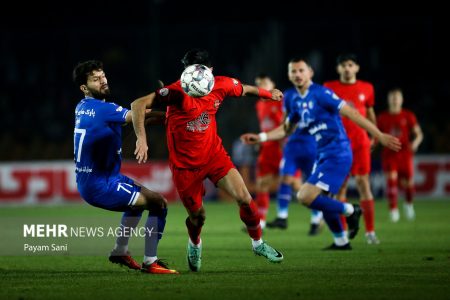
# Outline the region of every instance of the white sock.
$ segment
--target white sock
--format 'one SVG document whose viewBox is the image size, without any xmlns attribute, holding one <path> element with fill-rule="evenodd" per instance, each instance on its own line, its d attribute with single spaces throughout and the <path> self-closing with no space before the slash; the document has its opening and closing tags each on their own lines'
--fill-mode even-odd
<svg viewBox="0 0 450 300">
<path fill-rule="evenodd" d="M 354 209 L 353 205 L 348 203 L 344 203 L 345 210 L 344 214 L 345 216 L 349 216 L 353 214 L 354 210 Z"/>
<path fill-rule="evenodd" d="M 117 253 L 126 254 L 128 250 L 128 245 L 119 245 L 116 243 L 114 248 L 113 251 Z"/>
<path fill-rule="evenodd" d="M 144 256 L 144 260 L 143 261 L 145 265 L 147 265 L 151 264 L 157 260 L 157 256 Z"/>
<path fill-rule="evenodd" d="M 264 220 L 260 220 L 260 225 L 263 230 L 266 226 L 266 221 Z"/>
<path fill-rule="evenodd" d="M 288 217 L 288 211 L 281 211 L 277 213 L 277 217 L 281 219 L 287 219 Z"/>
<path fill-rule="evenodd" d="M 338 246 L 343 246 L 350 242 L 349 241 L 346 235 L 341 236 L 343 237 L 334 237 L 334 243 Z"/>
<path fill-rule="evenodd" d="M 252 244 L 253 248 L 257 248 L 259 246 L 263 243 L 263 240 L 261 239 L 257 240 L 253 240 L 252 238 Z"/>
<path fill-rule="evenodd" d="M 190 238 L 189 239 L 189 243 L 192 247 L 196 247 L 197 248 L 201 246 L 202 242 L 201 238 L 199 244 L 197 244 L 197 245 L 192 242 Z"/>
</svg>

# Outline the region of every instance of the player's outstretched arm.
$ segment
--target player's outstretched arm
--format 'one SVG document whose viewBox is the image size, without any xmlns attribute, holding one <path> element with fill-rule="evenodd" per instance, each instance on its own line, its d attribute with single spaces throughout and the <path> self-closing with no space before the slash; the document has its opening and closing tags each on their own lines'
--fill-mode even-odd
<svg viewBox="0 0 450 300">
<path fill-rule="evenodd" d="M 242 87 L 243 87 L 243 91 L 242 96 L 246 96 L 251 95 L 256 96 L 262 98 L 269 99 L 277 101 L 281 101 L 283 97 L 283 93 L 279 90 L 278 89 L 274 89 L 271 91 L 266 90 L 255 86 L 247 85 L 243 84 Z"/>
<path fill-rule="evenodd" d="M 131 103 L 132 117 L 132 121 L 134 130 L 137 137 L 136 146 L 134 153 L 139 163 L 147 161 L 148 155 L 148 148 L 146 136 L 145 123 L 145 119 L 146 109 L 151 107 L 155 98 L 155 94 L 153 93 L 146 96 L 137 99 Z"/>
<path fill-rule="evenodd" d="M 285 131 L 284 126 L 283 124 L 268 132 L 262 132 L 258 134 L 252 133 L 247 133 L 243 134 L 240 138 L 243 143 L 248 145 L 260 143 L 268 141 L 280 140 L 286 136 L 286 132 Z"/>
<path fill-rule="evenodd" d="M 340 110 L 340 114 L 349 118 L 359 126 L 366 130 L 374 137 L 383 145 L 395 151 L 399 151 L 401 148 L 401 144 L 399 140 L 395 137 L 391 135 L 383 133 L 371 122 L 366 118 L 363 117 L 359 112 L 348 105 L 343 105 Z"/>
</svg>

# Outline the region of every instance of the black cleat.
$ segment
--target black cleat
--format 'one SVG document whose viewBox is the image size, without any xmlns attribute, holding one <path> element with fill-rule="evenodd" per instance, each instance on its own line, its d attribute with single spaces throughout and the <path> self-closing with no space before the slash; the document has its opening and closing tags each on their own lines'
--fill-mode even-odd
<svg viewBox="0 0 450 300">
<path fill-rule="evenodd" d="M 346 217 L 347 222 L 348 226 L 348 235 L 349 239 L 353 239 L 357 234 L 359 230 L 359 222 L 362 212 L 360 206 L 356 204 L 354 204 L 354 211 L 352 215 Z"/>
<path fill-rule="evenodd" d="M 274 221 L 270 222 L 267 222 L 266 225 L 267 228 L 274 228 L 287 229 L 288 226 L 287 219 L 286 217 L 285 219 L 277 217 Z"/>
<path fill-rule="evenodd" d="M 321 231 L 322 226 L 321 226 L 320 222 L 319 224 L 315 224 L 311 223 L 310 226 L 309 233 L 308 231 L 308 236 L 314 236 L 318 235 Z"/>
<path fill-rule="evenodd" d="M 322 249 L 323 250 L 352 250 L 352 248 L 350 244 L 351 243 L 348 243 L 342 246 L 337 246 L 334 242 L 333 244 L 327 247 Z"/>
</svg>

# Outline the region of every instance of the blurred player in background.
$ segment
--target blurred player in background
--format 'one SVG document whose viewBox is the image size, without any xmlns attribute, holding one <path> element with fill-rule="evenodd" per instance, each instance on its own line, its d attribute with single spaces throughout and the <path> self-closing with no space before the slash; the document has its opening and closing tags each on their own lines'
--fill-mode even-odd
<svg viewBox="0 0 450 300">
<path fill-rule="evenodd" d="M 149 190 L 120 173 L 122 145 L 121 135 L 123 124 L 132 122 L 132 112 L 114 103 L 105 101 L 110 92 L 106 76 L 103 70 L 103 64 L 98 61 L 87 61 L 77 65 L 72 73 L 74 81 L 83 93 L 84 97 L 77 105 L 75 111 L 74 147 L 77 187 L 83 199 L 90 204 L 107 210 L 124 212 L 121 222 L 122 235 L 117 238 L 116 244 L 109 258 L 111 262 L 126 266 L 131 269 L 139 269 L 144 273 L 167 274 L 177 274 L 177 271 L 169 269 L 166 264 L 157 258 L 157 246 L 164 230 L 167 212 L 167 201 L 159 194 Z M 128 251 L 129 231 L 137 226 L 144 210 L 150 210 L 145 227 L 145 254 L 142 267 L 133 259 Z"/>
<path fill-rule="evenodd" d="M 343 124 L 351 143 L 351 147 L 353 155 L 353 161 L 350 173 L 354 177 L 359 195 L 360 203 L 365 223 L 366 235 L 367 244 L 379 244 L 379 240 L 375 233 L 375 217 L 373 196 L 370 185 L 371 153 L 371 141 L 366 131 L 353 122 L 349 118 L 342 116 Z M 371 83 L 356 79 L 360 68 L 356 55 L 350 53 L 341 55 L 337 59 L 337 71 L 339 75 L 339 80 L 325 82 L 324 86 L 329 88 L 335 92 L 338 96 L 355 109 L 364 117 L 374 124 L 376 124 L 376 119 L 374 109 L 374 89 Z M 338 194 L 338 199 L 344 202 L 347 202 L 347 194 L 348 176 Z M 346 229 L 345 218 L 342 218 L 344 229 Z"/>
<path fill-rule="evenodd" d="M 413 157 L 423 139 L 423 133 L 414 113 L 408 110 L 402 108 L 403 100 L 403 94 L 401 89 L 397 88 L 388 91 L 388 111 L 382 112 L 378 117 L 378 125 L 381 131 L 391 134 L 399 138 L 403 146 L 400 152 L 395 152 L 385 147 L 382 152 L 382 166 L 387 182 L 387 196 L 389 204 L 391 222 L 397 222 L 400 217 L 398 206 L 398 186 L 404 189 L 406 201 L 404 208 L 406 218 L 412 221 L 415 217 L 415 213 L 413 205 L 414 186 L 413 167 Z"/>
<path fill-rule="evenodd" d="M 299 94 L 299 100 L 295 102 L 295 109 L 288 116 L 286 120 L 286 131 L 274 131 L 267 133 L 266 140 L 277 139 L 289 132 L 293 131 L 298 126 L 307 130 L 309 134 L 314 136 L 317 143 L 317 154 L 311 175 L 301 187 L 297 195 L 299 201 L 310 208 L 322 211 L 326 222 L 333 234 L 334 241 L 332 245 L 325 249 L 336 250 L 350 250 L 351 246 L 342 226 L 340 215 L 346 215 L 350 234 L 356 235 L 359 228 L 359 220 L 361 213 L 359 206 L 341 202 L 332 198 L 340 189 L 351 167 L 352 155 L 350 143 L 343 126 L 340 114 L 346 116 L 378 138 L 382 144 L 397 150 L 400 148 L 400 142 L 394 137 L 380 132 L 377 127 L 348 105 L 330 90 L 312 82 L 313 70 L 304 58 L 290 60 L 292 79 Z M 247 136 L 249 142 L 259 142 L 259 136 Z"/>
<path fill-rule="evenodd" d="M 281 145 L 282 141 L 271 141 L 261 144 L 256 169 L 256 201 L 260 215 L 261 221 L 261 227 L 264 229 L 266 225 L 266 217 L 270 202 L 270 189 L 278 179 L 278 177 L 280 162 L 282 156 Z M 256 106 L 257 115 L 261 132 L 267 132 L 274 129 L 282 124 L 283 119 L 282 102 L 270 101 L 262 98 L 257 101 Z M 256 86 L 268 90 L 272 90 L 275 88 L 275 84 L 267 74 L 261 74 L 255 78 Z"/>
<path fill-rule="evenodd" d="M 155 102 L 167 105 L 166 124 L 167 141 L 169 152 L 169 160 L 175 185 L 182 201 L 189 215 L 185 221 L 189 236 L 187 251 L 187 257 L 189 268 L 193 271 L 199 271 L 201 266 L 202 243 L 200 235 L 205 219 L 205 212 L 202 199 L 204 192 L 203 180 L 208 177 L 215 185 L 229 193 L 237 202 L 239 206 L 241 219 L 247 227 L 247 231 L 251 238 L 253 250 L 255 254 L 266 257 L 270 262 L 280 262 L 283 258 L 282 254 L 261 240 L 262 233 L 258 209 L 246 187 L 241 176 L 234 166 L 223 146 L 221 139 L 217 134 L 217 128 L 215 116 L 224 98 L 251 95 L 278 101 L 282 100 L 282 93 L 278 90 L 269 91 L 253 86 L 241 84 L 238 80 L 223 76 L 215 76 L 215 82 L 213 90 L 207 95 L 199 98 L 190 97 L 182 90 L 180 81 L 175 82 L 148 95 L 138 99 L 132 103 L 133 123 L 137 138 L 135 154 L 139 163 L 146 162 L 148 148 L 144 123 L 145 109 L 151 107 Z M 207 51 L 199 49 L 194 49 L 186 53 L 182 61 L 185 67 L 195 64 L 201 64 L 211 68 L 211 62 Z"/>
<path fill-rule="evenodd" d="M 288 225 L 288 210 L 292 195 L 292 189 L 296 193 L 300 188 L 302 181 L 298 173 L 300 169 L 303 176 L 307 179 L 311 173 L 316 156 L 316 143 L 313 136 L 300 127 L 295 132 L 289 136 L 283 150 L 283 156 L 279 168 L 281 179 L 277 197 L 277 218 L 267 224 L 267 228 L 277 228 L 286 229 Z M 293 87 L 284 91 L 283 102 L 283 110 L 282 119 L 291 112 L 295 105 L 295 102 L 299 95 L 295 87 Z M 311 226 L 309 231 L 309 235 L 316 235 L 319 231 L 322 214 L 320 211 L 313 210 L 311 214 Z M 267 132 L 274 130 L 276 132 L 285 132 L 282 124 L 270 130 L 263 130 L 258 136 L 260 142 L 263 148 L 268 144 L 274 143 L 274 141 L 266 141 Z M 288 77 L 294 85 L 292 74 L 292 64 L 288 65 Z M 245 143 L 249 134 L 243 134 L 241 138 Z M 266 155 L 270 158 L 270 153 Z"/>
</svg>

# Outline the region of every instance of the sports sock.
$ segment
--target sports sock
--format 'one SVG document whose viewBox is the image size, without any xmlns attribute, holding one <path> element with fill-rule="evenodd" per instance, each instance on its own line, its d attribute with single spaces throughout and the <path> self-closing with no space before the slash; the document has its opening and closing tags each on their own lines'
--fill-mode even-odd
<svg viewBox="0 0 450 300">
<path fill-rule="evenodd" d="M 323 215 L 324 219 L 333 235 L 334 239 L 334 243 L 338 246 L 342 246 L 349 242 L 345 234 L 340 220 L 340 215 L 341 214 L 337 213 L 324 212 Z"/>
<path fill-rule="evenodd" d="M 286 219 L 288 216 L 288 209 L 289 205 L 292 195 L 292 188 L 289 184 L 281 183 L 278 191 L 277 200 L 277 217 L 279 218 Z"/>
<path fill-rule="evenodd" d="M 375 213 L 374 208 L 374 203 L 373 199 L 368 199 L 370 200 L 361 200 L 360 203 L 365 223 L 365 226 L 366 232 L 374 232 L 375 229 L 374 222 Z"/>
<path fill-rule="evenodd" d="M 344 214 L 348 215 L 352 213 L 354 212 L 348 210 L 350 209 L 346 206 L 350 205 L 346 203 L 345 204 L 341 202 L 324 195 L 319 195 L 309 206 L 309 208 L 322 211 L 325 215 L 326 211 L 328 213 Z"/>
<path fill-rule="evenodd" d="M 321 211 L 317 210 L 311 210 L 311 214 L 310 221 L 311 224 L 320 224 L 321 221 L 323 217 L 323 213 Z"/>
<path fill-rule="evenodd" d="M 406 203 L 411 204 L 413 203 L 414 189 L 414 187 L 408 186 L 407 186 L 405 190 L 405 197 Z"/>
<path fill-rule="evenodd" d="M 143 210 L 128 210 L 123 213 L 120 226 L 120 233 L 117 238 L 116 243 L 114 249 L 115 252 L 125 254 L 128 250 L 128 245 L 130 234 L 130 229 L 135 229 L 138 224 L 141 218 Z"/>
<path fill-rule="evenodd" d="M 260 218 L 258 214 L 258 210 L 255 202 L 251 200 L 249 204 L 241 204 L 240 207 L 240 217 L 246 226 L 250 237 L 254 240 L 258 240 L 261 239 L 262 233 L 261 227 L 260 224 Z"/>
<path fill-rule="evenodd" d="M 199 226 L 195 226 L 191 221 L 189 217 L 187 217 L 185 223 L 188 230 L 188 235 L 189 233 L 190 240 L 194 245 L 198 245 L 200 242 L 200 235 L 202 228 L 203 225 Z"/>
<path fill-rule="evenodd" d="M 258 207 L 258 211 L 260 216 L 261 222 L 265 222 L 266 220 L 266 216 L 268 211 L 270 199 L 269 193 L 267 192 L 260 192 L 256 194 L 256 203 Z"/>
<path fill-rule="evenodd" d="M 397 179 L 395 179 L 389 178 L 387 181 L 387 194 L 389 205 L 390 210 L 396 209 L 398 206 L 398 184 Z"/>
<path fill-rule="evenodd" d="M 162 237 L 164 231 L 166 220 L 167 213 L 167 209 L 158 209 L 156 210 L 150 210 L 145 226 L 145 248 L 144 255 L 145 253 L 144 261 L 145 263 L 145 257 L 157 257 L 157 249 L 159 241 Z"/>
<path fill-rule="evenodd" d="M 343 227 L 343 230 L 346 231 L 348 229 L 346 217 L 345 215 L 341 215 L 340 217 L 341 219 L 341 223 Z M 340 199 L 341 202 L 346 203 L 347 201 L 347 200 L 345 197 L 344 199 Z"/>
</svg>

